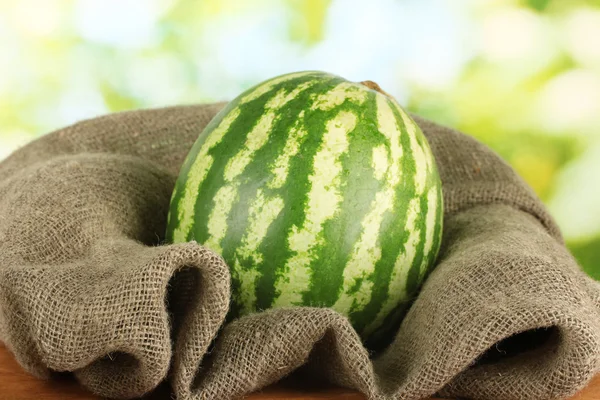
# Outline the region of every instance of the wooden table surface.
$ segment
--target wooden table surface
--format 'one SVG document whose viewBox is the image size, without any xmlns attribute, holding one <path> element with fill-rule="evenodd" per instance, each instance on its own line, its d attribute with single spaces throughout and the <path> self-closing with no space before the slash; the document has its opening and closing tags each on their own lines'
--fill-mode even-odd
<svg viewBox="0 0 600 400">
<path fill-rule="evenodd" d="M 5 347 L 0 342 L 0 398 L 8 400 L 99 400 L 100 398 L 87 392 L 73 380 L 68 378 L 61 378 L 50 381 L 40 380 L 30 375 L 23 370 Z M 343 400 L 364 400 L 363 396 L 350 390 L 338 388 L 330 388 L 318 390 L 307 390 L 280 384 L 265 389 L 247 397 L 247 400 L 280 400 L 284 399 L 297 400 L 315 400 L 320 399 Z M 592 382 L 588 387 L 570 400 L 600 400 L 600 374 Z M 171 399 L 167 386 L 159 388 L 156 392 L 144 397 L 145 400 Z"/>
</svg>

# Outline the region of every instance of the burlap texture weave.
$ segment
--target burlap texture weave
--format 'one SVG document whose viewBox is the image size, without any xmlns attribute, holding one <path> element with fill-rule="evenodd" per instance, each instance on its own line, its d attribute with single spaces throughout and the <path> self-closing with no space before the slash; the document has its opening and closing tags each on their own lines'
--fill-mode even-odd
<svg viewBox="0 0 600 400">
<path fill-rule="evenodd" d="M 120 113 L 85 121 L 44 136 L 16 152 L 0 164 L 0 338 L 26 370 L 43 378 L 55 371 L 72 371 L 81 383 L 95 393 L 108 397 L 129 398 L 141 395 L 168 378 L 178 399 L 233 399 L 272 383 L 300 367 L 303 373 L 361 391 L 373 399 L 417 399 L 434 394 L 483 399 L 562 399 L 581 389 L 600 369 L 600 285 L 583 274 L 564 246 L 557 226 L 535 195 L 500 157 L 468 136 L 417 118 L 433 149 L 442 175 L 446 208 L 444 242 L 437 267 L 426 282 L 390 346 L 375 357 L 366 350 L 346 319 L 327 309 L 283 309 L 249 316 L 222 327 L 229 303 L 229 273 L 221 258 L 195 243 L 168 245 L 162 243 L 170 197 L 180 165 L 198 134 L 223 104 L 212 104 Z"/>
</svg>

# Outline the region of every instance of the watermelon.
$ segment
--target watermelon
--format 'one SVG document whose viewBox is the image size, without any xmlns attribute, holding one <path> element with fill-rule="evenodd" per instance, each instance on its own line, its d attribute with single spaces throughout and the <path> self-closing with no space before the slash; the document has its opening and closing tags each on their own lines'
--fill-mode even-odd
<svg viewBox="0 0 600 400">
<path fill-rule="evenodd" d="M 216 115 L 200 134 L 183 164 L 171 201 L 166 238 L 171 243 L 195 241 L 221 255 L 231 269 L 232 285 L 231 319 L 270 308 L 297 306 L 329 307 L 348 317 L 356 331 L 364 338 L 397 324 L 434 264 L 441 242 L 443 209 L 441 185 L 435 161 L 427 141 L 417 125 L 395 100 L 372 82 L 353 83 L 333 74 L 316 71 L 304 71 L 275 77 L 251 88 L 232 101 Z"/>
</svg>

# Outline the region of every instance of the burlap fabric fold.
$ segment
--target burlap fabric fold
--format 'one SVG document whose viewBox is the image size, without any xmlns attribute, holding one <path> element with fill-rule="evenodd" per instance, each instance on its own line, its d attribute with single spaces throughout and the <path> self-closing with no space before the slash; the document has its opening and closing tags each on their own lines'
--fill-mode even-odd
<svg viewBox="0 0 600 400">
<path fill-rule="evenodd" d="M 16 152 L 0 164 L 0 338 L 26 370 L 40 377 L 49 377 L 52 371 L 72 371 L 82 384 L 101 396 L 127 398 L 141 395 L 168 378 L 178 399 L 234 399 L 274 382 L 294 371 L 307 379 L 319 378 L 358 390 L 373 399 L 417 399 L 434 394 L 482 399 L 551 399 L 568 397 L 584 386 L 600 369 L 600 285 L 583 274 L 563 244 L 559 230 L 539 200 L 514 172 L 490 150 L 465 135 L 417 118 L 433 149 L 442 176 L 446 210 L 444 239 L 439 261 L 404 320 L 393 343 L 375 356 L 365 349 L 346 319 L 328 309 L 293 308 L 255 314 L 222 327 L 229 303 L 229 273 L 221 258 L 195 243 L 164 245 L 163 239 L 170 197 L 180 165 L 198 134 L 223 104 L 212 104 L 120 113 L 85 121 L 44 136 Z"/>
</svg>

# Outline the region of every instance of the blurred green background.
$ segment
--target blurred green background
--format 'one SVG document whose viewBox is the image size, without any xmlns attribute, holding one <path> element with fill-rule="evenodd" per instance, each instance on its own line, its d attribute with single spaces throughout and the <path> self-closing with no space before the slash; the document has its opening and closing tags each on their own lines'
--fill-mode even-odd
<svg viewBox="0 0 600 400">
<path fill-rule="evenodd" d="M 375 80 L 409 110 L 477 137 L 500 153 L 530 183 L 557 219 L 572 251 L 588 273 L 600 280 L 600 2 L 589 0 L 372 0 L 365 2 L 342 0 L 235 1 L 133 0 L 0 0 L 0 159 L 42 134 L 84 118 L 121 110 L 230 99 L 253 84 L 281 73 L 309 69 L 329 71 L 353 80 Z"/>
</svg>

